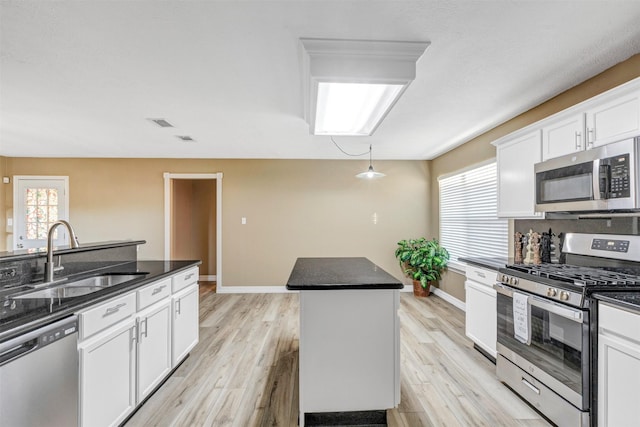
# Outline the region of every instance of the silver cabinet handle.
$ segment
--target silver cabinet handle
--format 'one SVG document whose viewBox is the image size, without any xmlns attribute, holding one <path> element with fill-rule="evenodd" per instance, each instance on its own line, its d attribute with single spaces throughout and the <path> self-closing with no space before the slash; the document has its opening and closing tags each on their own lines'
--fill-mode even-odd
<svg viewBox="0 0 640 427">
<path fill-rule="evenodd" d="M 521 378 L 521 382 L 526 386 L 532 390 L 534 392 L 539 395 L 540 394 L 540 390 L 532 384 L 526 379 L 525 378 Z"/>
<path fill-rule="evenodd" d="M 144 323 L 144 332 L 141 332 L 141 338 L 144 333 L 144 337 L 147 338 L 148 336 L 148 318 L 145 318 L 142 323 Z"/>
<path fill-rule="evenodd" d="M 186 275 L 184 280 L 186 281 L 187 280 L 191 279 L 194 275 L 196 273 L 191 273 L 187 275 Z"/>
<path fill-rule="evenodd" d="M 587 131 L 587 145 L 589 145 L 593 146 L 593 144 L 595 140 L 594 136 L 595 134 L 595 128 L 588 128 Z"/>
<path fill-rule="evenodd" d="M 581 132 L 577 131 L 575 133 L 575 146 L 576 150 L 580 150 L 582 149 L 581 136 Z"/>
<path fill-rule="evenodd" d="M 161 292 L 166 286 L 167 285 L 162 285 L 156 288 L 152 291 L 152 296 L 157 294 Z"/>
<path fill-rule="evenodd" d="M 118 304 L 116 306 L 107 308 L 105 313 L 104 316 L 107 316 L 115 313 L 119 311 L 122 307 L 126 306 L 126 303 L 122 303 Z"/>
<path fill-rule="evenodd" d="M 176 301 L 176 313 L 177 315 L 181 314 L 181 300 L 179 299 L 177 300 Z"/>
<path fill-rule="evenodd" d="M 484 278 L 486 277 L 484 273 L 476 271 L 476 273 L 479 277 Z"/>
</svg>

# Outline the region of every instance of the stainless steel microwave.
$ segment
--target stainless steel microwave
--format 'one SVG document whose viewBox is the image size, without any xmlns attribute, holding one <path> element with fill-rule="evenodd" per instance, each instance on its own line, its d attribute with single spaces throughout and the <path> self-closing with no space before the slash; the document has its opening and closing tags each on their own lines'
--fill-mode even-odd
<svg viewBox="0 0 640 427">
<path fill-rule="evenodd" d="M 632 211 L 640 209 L 640 184 L 639 180 L 640 170 L 640 137 L 637 137 L 548 160 L 535 164 L 535 209 L 539 212 L 620 211 Z"/>
</svg>

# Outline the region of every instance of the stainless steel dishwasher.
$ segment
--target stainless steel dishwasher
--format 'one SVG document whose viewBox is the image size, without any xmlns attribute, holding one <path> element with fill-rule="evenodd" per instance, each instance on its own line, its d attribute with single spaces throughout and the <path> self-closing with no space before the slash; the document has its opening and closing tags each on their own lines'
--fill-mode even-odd
<svg viewBox="0 0 640 427">
<path fill-rule="evenodd" d="M 66 427 L 78 425 L 78 335 L 77 316 L 72 316 L 37 329 L 10 340 L 0 343 L 0 424 L 13 427 L 32 426 L 62 426 Z"/>
</svg>

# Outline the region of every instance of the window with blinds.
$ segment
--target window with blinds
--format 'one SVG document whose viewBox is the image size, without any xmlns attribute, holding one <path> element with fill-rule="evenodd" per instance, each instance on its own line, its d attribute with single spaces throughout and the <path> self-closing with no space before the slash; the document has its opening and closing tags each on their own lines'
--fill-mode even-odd
<svg viewBox="0 0 640 427">
<path fill-rule="evenodd" d="M 508 221 L 497 217 L 497 168 L 495 160 L 490 163 L 444 177 L 439 179 L 440 213 L 440 244 L 450 252 L 450 267 L 464 269 L 464 263 L 457 260 L 461 257 L 508 257 Z"/>
</svg>

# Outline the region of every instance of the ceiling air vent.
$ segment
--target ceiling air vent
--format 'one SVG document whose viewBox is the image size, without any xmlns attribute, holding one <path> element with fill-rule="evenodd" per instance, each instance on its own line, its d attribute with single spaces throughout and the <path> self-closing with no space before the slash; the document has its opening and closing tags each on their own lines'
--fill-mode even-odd
<svg viewBox="0 0 640 427">
<path fill-rule="evenodd" d="M 147 119 L 149 120 L 161 127 L 172 127 L 174 126 L 167 121 L 167 120 L 160 118 L 151 118 Z"/>
<path fill-rule="evenodd" d="M 176 137 L 183 141 L 195 141 L 191 136 L 185 135 L 176 135 Z"/>
</svg>

